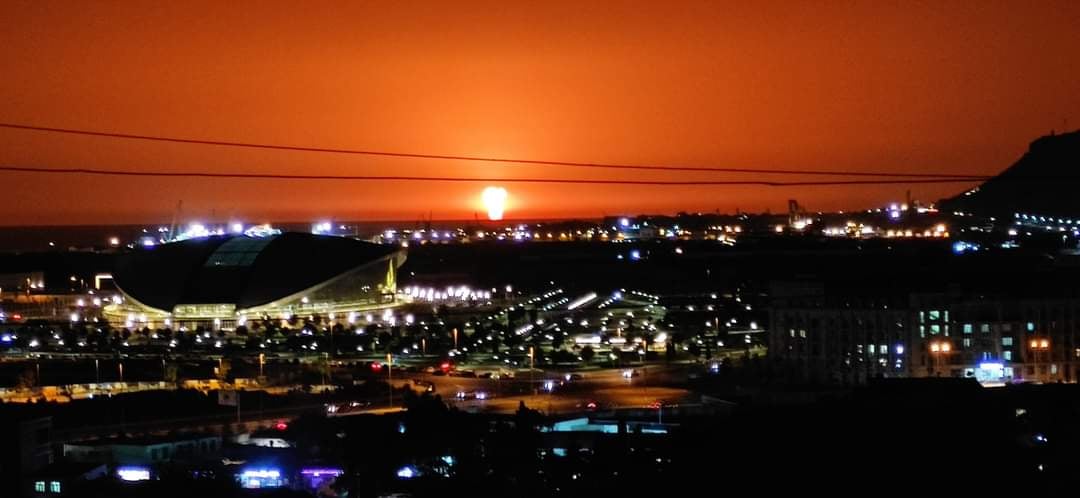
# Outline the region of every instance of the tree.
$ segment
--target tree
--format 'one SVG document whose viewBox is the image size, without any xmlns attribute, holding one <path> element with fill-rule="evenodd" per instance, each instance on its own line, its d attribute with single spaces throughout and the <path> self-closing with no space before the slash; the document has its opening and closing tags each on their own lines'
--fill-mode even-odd
<svg viewBox="0 0 1080 498">
<path fill-rule="evenodd" d="M 553 363 L 567 363 L 572 362 L 577 359 L 573 354 L 567 351 L 563 350 L 557 350 L 552 352 L 550 356 Z"/>
<path fill-rule="evenodd" d="M 34 368 L 27 366 L 21 374 L 19 374 L 16 380 L 16 387 L 20 389 L 27 389 L 36 386 L 38 379 Z"/>
<path fill-rule="evenodd" d="M 590 363 L 595 356 L 595 350 L 590 346 L 585 346 L 581 351 L 580 355 L 585 363 Z"/>
<path fill-rule="evenodd" d="M 221 359 L 219 362 L 219 366 L 217 369 L 217 375 L 219 379 L 224 380 L 226 379 L 227 375 L 231 368 L 231 361 L 227 359 Z"/>
<path fill-rule="evenodd" d="M 519 406 L 515 414 L 515 425 L 519 431 L 535 431 L 538 426 L 542 423 L 543 418 L 541 414 L 536 410 L 528 408 L 523 400 L 519 402 Z"/>
<path fill-rule="evenodd" d="M 167 382 L 173 383 L 177 382 L 178 378 L 178 373 L 179 369 L 176 363 L 167 363 L 163 375 L 163 380 Z"/>
</svg>

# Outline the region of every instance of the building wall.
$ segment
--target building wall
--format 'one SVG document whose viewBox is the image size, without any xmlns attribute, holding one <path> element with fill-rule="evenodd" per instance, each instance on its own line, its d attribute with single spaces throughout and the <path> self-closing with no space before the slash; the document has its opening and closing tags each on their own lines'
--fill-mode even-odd
<svg viewBox="0 0 1080 498">
<path fill-rule="evenodd" d="M 1079 322 L 1080 298 L 1041 299 L 985 296 L 972 293 L 896 293 L 888 295 L 835 295 L 826 292 L 824 285 L 774 284 L 769 331 L 770 355 L 792 366 L 808 380 L 831 382 L 861 382 L 873 377 L 971 376 L 981 363 L 1003 363 L 1007 377 L 1014 381 L 1073 382 L 1080 378 Z"/>
<path fill-rule="evenodd" d="M 0 416 L 0 420 L 5 427 L 0 436 L 0 496 L 18 496 L 27 476 L 32 473 L 52 463 L 53 455 L 51 443 L 52 435 L 52 417 L 26 418 Z"/>
<path fill-rule="evenodd" d="M 220 436 L 209 436 L 200 438 L 137 444 L 96 444 L 92 445 L 64 444 L 64 456 L 74 461 L 132 464 L 151 464 L 165 461 L 216 454 L 221 450 L 222 440 Z"/>
</svg>

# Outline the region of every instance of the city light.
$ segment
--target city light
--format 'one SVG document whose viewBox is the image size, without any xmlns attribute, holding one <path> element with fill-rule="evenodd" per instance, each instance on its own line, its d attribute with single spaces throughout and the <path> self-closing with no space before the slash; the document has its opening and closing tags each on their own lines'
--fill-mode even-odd
<svg viewBox="0 0 1080 498">
<path fill-rule="evenodd" d="M 246 478 L 275 478 L 280 477 L 280 471 L 275 469 L 259 469 L 257 470 L 246 470 L 241 473 L 241 477 Z"/>
<path fill-rule="evenodd" d="M 331 234 L 332 230 L 332 226 L 331 222 L 327 221 L 323 221 L 312 225 L 311 233 L 319 235 Z"/>
<path fill-rule="evenodd" d="M 337 476 L 344 474 L 344 472 L 342 469 L 332 468 L 306 468 L 301 470 L 301 475 L 308 475 L 314 477 L 319 477 L 324 475 Z"/>
<path fill-rule="evenodd" d="M 149 469 L 144 467 L 119 467 L 116 471 L 117 476 L 123 481 L 134 482 L 149 480 L 151 477 Z"/>
<path fill-rule="evenodd" d="M 598 295 L 594 291 L 587 294 L 578 298 L 571 302 L 567 306 L 567 310 L 573 310 L 582 306 L 596 299 Z"/>
</svg>

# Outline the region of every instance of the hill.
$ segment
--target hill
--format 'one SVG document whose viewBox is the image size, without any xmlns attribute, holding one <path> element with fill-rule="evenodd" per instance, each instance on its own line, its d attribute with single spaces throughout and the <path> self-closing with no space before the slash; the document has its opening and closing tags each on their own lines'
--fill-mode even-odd
<svg viewBox="0 0 1080 498">
<path fill-rule="evenodd" d="M 939 207 L 944 211 L 950 212 L 959 211 L 988 216 L 1012 217 L 1014 213 L 1022 213 L 1071 218 L 1080 217 L 1080 130 L 1068 133 L 1041 137 L 1030 144 L 1029 149 L 1020 159 L 1006 170 L 977 187 L 940 202 Z"/>
</svg>

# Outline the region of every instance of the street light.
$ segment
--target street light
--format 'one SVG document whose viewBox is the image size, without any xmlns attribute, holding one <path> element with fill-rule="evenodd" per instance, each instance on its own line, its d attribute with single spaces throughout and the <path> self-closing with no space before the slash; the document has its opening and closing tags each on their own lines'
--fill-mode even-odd
<svg viewBox="0 0 1080 498">
<path fill-rule="evenodd" d="M 1048 352 L 1050 348 L 1050 342 L 1048 338 L 1034 338 L 1030 340 L 1029 345 L 1032 352 L 1032 357 L 1035 370 L 1035 377 L 1037 380 L 1040 376 L 1039 367 L 1039 352 Z"/>
<path fill-rule="evenodd" d="M 393 409 L 393 396 L 392 373 L 392 353 L 387 353 L 386 357 L 387 371 L 388 375 L 389 395 L 389 407 Z"/>
<path fill-rule="evenodd" d="M 534 346 L 529 346 L 530 371 L 530 383 L 533 390 L 536 395 L 535 376 L 535 364 L 534 360 L 535 356 L 535 351 Z"/>
<path fill-rule="evenodd" d="M 931 363 L 931 373 L 936 375 L 936 367 L 937 357 L 943 354 L 947 354 L 951 352 L 951 343 L 947 341 L 930 341 Z"/>
</svg>

